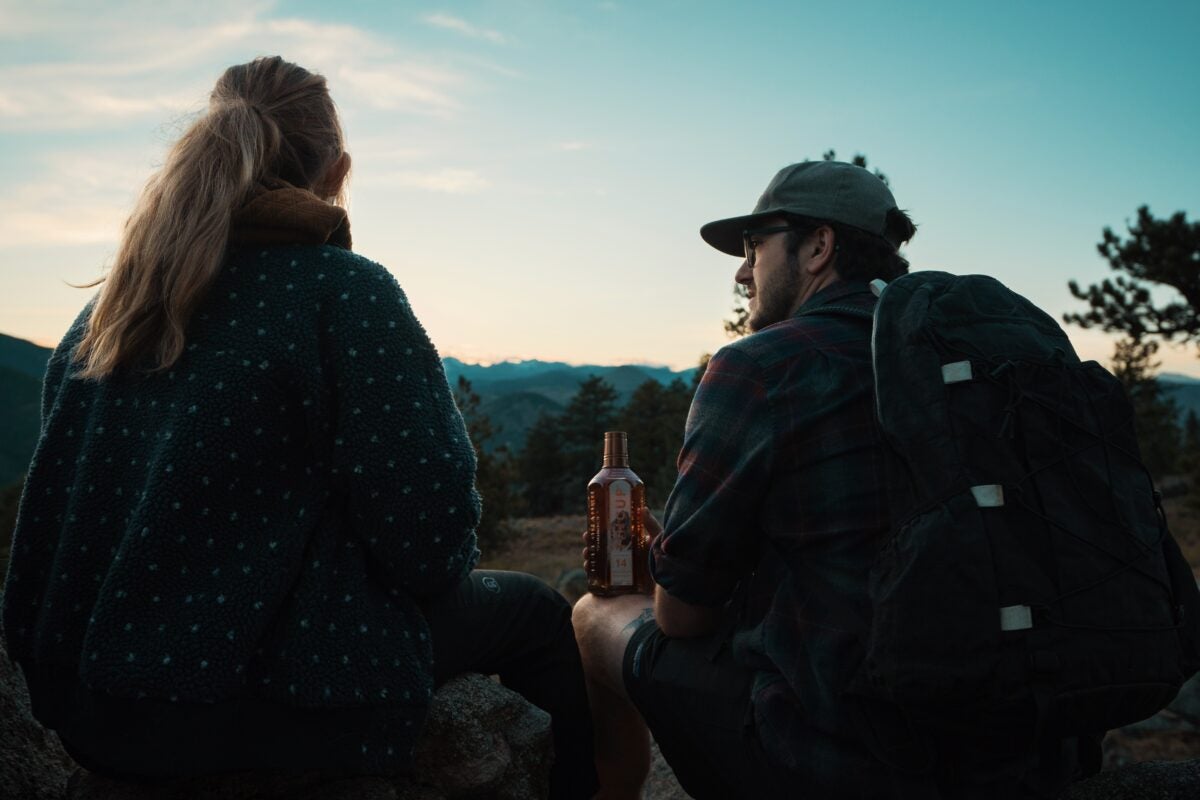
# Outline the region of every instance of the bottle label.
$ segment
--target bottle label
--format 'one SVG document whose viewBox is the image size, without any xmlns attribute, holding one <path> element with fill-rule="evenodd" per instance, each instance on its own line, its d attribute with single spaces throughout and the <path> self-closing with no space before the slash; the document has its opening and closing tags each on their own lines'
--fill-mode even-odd
<svg viewBox="0 0 1200 800">
<path fill-rule="evenodd" d="M 633 586 L 633 551 L 632 488 L 630 482 L 623 480 L 615 480 L 608 487 L 608 514 L 607 527 L 610 581 L 611 586 Z"/>
</svg>

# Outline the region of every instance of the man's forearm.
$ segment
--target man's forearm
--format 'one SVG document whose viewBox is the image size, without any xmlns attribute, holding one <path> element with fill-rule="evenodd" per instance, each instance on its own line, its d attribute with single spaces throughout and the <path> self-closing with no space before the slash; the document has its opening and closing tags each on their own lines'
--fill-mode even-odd
<svg viewBox="0 0 1200 800">
<path fill-rule="evenodd" d="M 674 638 L 693 638 L 712 633 L 719 625 L 720 609 L 690 604 L 672 596 L 660 586 L 656 586 L 654 597 L 654 610 L 656 622 L 665 635 Z"/>
</svg>

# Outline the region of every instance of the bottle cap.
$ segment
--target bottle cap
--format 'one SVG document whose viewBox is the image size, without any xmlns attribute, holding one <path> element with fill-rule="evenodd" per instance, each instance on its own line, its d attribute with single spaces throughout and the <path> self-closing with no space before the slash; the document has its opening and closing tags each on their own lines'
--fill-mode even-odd
<svg viewBox="0 0 1200 800">
<path fill-rule="evenodd" d="M 610 431 L 605 433 L 603 463 L 603 467 L 629 467 L 627 436 L 625 431 Z"/>
</svg>

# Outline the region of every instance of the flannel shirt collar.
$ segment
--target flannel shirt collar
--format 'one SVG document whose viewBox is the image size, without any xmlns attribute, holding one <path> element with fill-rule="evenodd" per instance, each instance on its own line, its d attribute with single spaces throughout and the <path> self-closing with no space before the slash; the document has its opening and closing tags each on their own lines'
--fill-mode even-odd
<svg viewBox="0 0 1200 800">
<path fill-rule="evenodd" d="M 850 295 L 870 291 L 868 284 L 860 281 L 844 281 L 840 280 L 822 289 L 803 303 L 793 316 L 794 317 L 818 307 L 830 304 Z"/>
</svg>

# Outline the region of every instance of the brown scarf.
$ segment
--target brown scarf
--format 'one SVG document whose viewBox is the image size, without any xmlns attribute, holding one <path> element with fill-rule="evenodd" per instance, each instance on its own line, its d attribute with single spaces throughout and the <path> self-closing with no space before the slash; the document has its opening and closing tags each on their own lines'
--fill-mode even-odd
<svg viewBox="0 0 1200 800">
<path fill-rule="evenodd" d="M 230 243 L 240 245 L 330 244 L 348 250 L 352 248 L 348 214 L 343 208 L 326 203 L 309 191 L 280 182 L 276 186 L 259 188 L 244 205 L 233 213 L 231 221 Z"/>
</svg>

